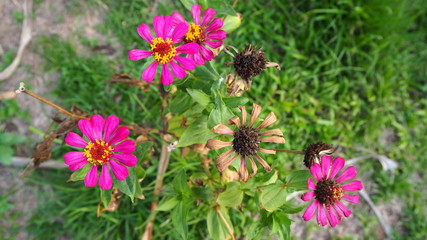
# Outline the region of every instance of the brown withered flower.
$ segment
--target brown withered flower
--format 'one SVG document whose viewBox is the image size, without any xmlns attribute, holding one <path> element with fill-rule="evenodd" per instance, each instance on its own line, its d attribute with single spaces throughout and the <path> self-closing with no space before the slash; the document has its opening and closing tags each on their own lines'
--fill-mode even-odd
<svg viewBox="0 0 427 240">
<path fill-rule="evenodd" d="M 239 96 L 246 90 L 250 89 L 252 81 L 252 77 L 259 75 L 265 68 L 270 67 L 275 67 L 280 71 L 280 66 L 276 63 L 267 61 L 264 52 L 259 48 L 254 47 L 248 43 L 243 51 L 239 52 L 236 48 L 232 46 L 227 47 L 233 49 L 236 53 L 235 55 L 226 49 L 224 49 L 225 52 L 233 57 L 233 62 L 229 62 L 228 64 L 233 64 L 236 74 L 228 74 L 226 79 L 227 91 L 229 95 L 234 96 Z"/>
<path fill-rule="evenodd" d="M 304 165 L 309 169 L 315 163 L 321 164 L 320 163 L 320 159 L 324 156 L 330 156 L 334 153 L 334 149 L 331 145 L 321 142 L 317 142 L 319 143 L 310 144 L 304 151 L 305 156 L 304 159 Z"/>
<path fill-rule="evenodd" d="M 238 106 L 241 111 L 241 118 L 235 116 L 228 121 L 228 125 L 234 125 L 238 128 L 235 131 L 223 124 L 219 124 L 214 127 L 212 131 L 219 134 L 233 135 L 233 140 L 229 142 L 225 142 L 217 139 L 210 139 L 207 143 L 207 147 L 211 149 L 219 149 L 230 146 L 232 148 L 219 155 L 216 159 L 216 165 L 220 173 L 223 173 L 238 156 L 240 156 L 240 168 L 238 171 L 240 180 L 246 182 L 250 176 L 251 177 L 257 173 L 257 166 L 254 160 L 255 159 L 261 164 L 266 171 L 271 171 L 271 167 L 269 165 L 258 153 L 259 152 L 270 154 L 276 154 L 275 150 L 266 149 L 260 147 L 260 142 L 286 143 L 282 132 L 279 128 L 260 132 L 260 130 L 274 123 L 277 119 L 273 112 L 270 113 L 259 126 L 255 128 L 254 124 L 260 114 L 262 107 L 256 104 L 253 104 L 251 116 L 248 122 L 248 113 L 247 112 L 244 106 Z M 249 175 L 246 163 L 249 160 L 253 172 Z"/>
</svg>

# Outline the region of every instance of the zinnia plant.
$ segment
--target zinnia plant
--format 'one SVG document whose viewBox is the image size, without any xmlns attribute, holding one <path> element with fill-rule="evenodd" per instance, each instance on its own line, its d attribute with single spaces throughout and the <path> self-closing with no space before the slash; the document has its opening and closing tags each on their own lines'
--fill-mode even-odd
<svg viewBox="0 0 427 240">
<path fill-rule="evenodd" d="M 105 190 L 111 188 L 113 184 L 112 178 L 110 172 L 110 167 L 117 180 L 125 180 L 128 175 L 128 170 L 125 166 L 131 167 L 135 166 L 137 162 L 137 158 L 131 153 L 135 151 L 135 142 L 131 140 L 125 140 L 129 134 L 128 128 L 124 127 L 118 127 L 120 121 L 118 117 L 111 115 L 104 120 L 102 116 L 98 115 L 90 116 L 90 120 L 85 119 L 79 120 L 78 127 L 87 139 L 85 139 L 73 132 L 67 134 L 65 140 L 66 144 L 74 147 L 83 148 L 83 151 L 72 151 L 64 155 L 65 162 L 69 167 L 70 170 L 75 171 L 82 168 L 88 164 L 92 165 L 84 180 L 86 187 L 94 187 L 98 182 L 98 166 L 101 166 L 101 173 L 99 179 L 99 184 L 100 188 Z"/>
<path fill-rule="evenodd" d="M 138 34 L 146 41 L 150 44 L 151 50 L 146 50 L 134 49 L 128 52 L 129 59 L 135 61 L 152 56 L 155 60 L 142 72 L 142 81 L 151 82 L 155 77 L 158 65 L 161 64 L 162 68 L 161 73 L 161 81 L 163 85 L 167 85 L 172 84 L 174 76 L 180 79 L 186 77 L 186 70 L 193 70 L 196 65 L 192 59 L 179 56 L 180 53 L 193 54 L 197 53 L 198 49 L 197 43 L 188 43 L 175 46 L 177 44 L 181 42 L 183 36 L 187 33 L 188 27 L 183 23 L 174 26 L 173 19 L 169 16 L 156 16 L 153 20 L 153 27 L 157 38 L 153 38 L 150 28 L 145 24 L 140 25 L 137 29 Z"/>
<path fill-rule="evenodd" d="M 331 156 L 323 156 L 320 163 L 321 164 L 315 163 L 310 167 L 310 171 L 317 183 L 313 182 L 312 178 L 308 178 L 308 189 L 314 191 L 306 193 L 301 197 L 305 202 L 315 198 L 303 214 L 303 219 L 308 222 L 314 215 L 317 209 L 317 221 L 319 225 L 325 226 L 328 222 L 334 228 L 341 220 L 343 216 L 348 217 L 353 213 L 340 201 L 344 200 L 348 202 L 358 204 L 359 195 L 351 195 L 345 192 L 348 192 L 362 190 L 363 186 L 361 181 L 352 181 L 347 183 L 343 183 L 356 177 L 357 173 L 355 167 L 351 166 L 344 170 L 339 177 L 335 177 L 342 169 L 345 164 L 345 160 L 341 157 L 337 157 L 332 161 Z"/>
<path fill-rule="evenodd" d="M 206 9 L 206 10 L 201 18 L 201 8 L 198 4 L 194 4 L 191 9 L 193 21 L 190 25 L 181 14 L 175 11 L 172 15 L 176 24 L 180 24 L 184 23 L 188 28 L 187 33 L 183 36 L 182 40 L 187 43 L 198 43 L 198 51 L 194 54 L 188 54 L 187 57 L 194 60 L 196 64 L 203 65 L 206 61 L 210 61 L 214 58 L 214 54 L 206 45 L 213 49 L 220 47 L 223 43 L 223 41 L 226 37 L 226 32 L 220 28 L 225 24 L 220 18 L 214 18 L 216 11 L 211 8 Z"/>
</svg>

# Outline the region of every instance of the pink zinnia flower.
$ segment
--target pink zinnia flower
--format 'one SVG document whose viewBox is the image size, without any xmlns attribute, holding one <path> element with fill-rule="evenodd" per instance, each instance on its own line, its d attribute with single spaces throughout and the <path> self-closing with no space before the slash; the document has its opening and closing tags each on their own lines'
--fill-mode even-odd
<svg viewBox="0 0 427 240">
<path fill-rule="evenodd" d="M 162 65 L 161 80 L 164 85 L 170 85 L 173 81 L 173 75 L 178 78 L 184 78 L 186 75 L 186 70 L 193 70 L 196 65 L 192 59 L 178 56 L 180 53 L 191 54 L 195 54 L 199 46 L 195 43 L 187 43 L 176 47 L 173 45 L 181 42 L 182 37 L 187 33 L 188 27 L 184 23 L 174 26 L 173 19 L 169 16 L 156 16 L 153 20 L 153 26 L 156 34 L 156 38 L 153 38 L 150 28 L 145 24 L 140 25 L 137 29 L 138 34 L 146 41 L 150 44 L 151 51 L 136 49 L 134 49 L 128 52 L 129 59 L 134 61 L 142 59 L 150 56 L 154 56 L 154 61 L 142 72 L 142 80 L 149 82 L 153 80 L 156 74 L 157 67 L 160 63 Z"/>
<path fill-rule="evenodd" d="M 64 155 L 65 162 L 69 167 L 70 170 L 75 171 L 82 168 L 87 164 L 93 164 L 86 176 L 84 182 L 87 187 L 94 187 L 98 182 L 98 166 L 101 165 L 101 174 L 99 180 L 99 185 L 101 189 L 106 190 L 111 188 L 113 183 L 109 168 L 110 168 L 117 180 L 125 180 L 128 175 L 128 170 L 123 164 L 129 167 L 135 166 L 137 162 L 136 156 L 130 153 L 135 152 L 135 142 L 131 140 L 125 140 L 129 134 L 129 129 L 123 126 L 118 128 L 119 121 L 118 117 L 111 115 L 107 117 L 105 121 L 101 115 L 93 115 L 89 120 L 83 119 L 78 122 L 78 126 L 83 134 L 89 140 L 86 140 L 75 133 L 71 132 L 66 135 L 65 141 L 68 145 L 76 147 L 83 148 L 83 151 L 73 151 Z"/>
<path fill-rule="evenodd" d="M 198 49 L 197 53 L 187 55 L 188 58 L 193 59 L 199 65 L 203 65 L 207 61 L 211 61 L 214 57 L 213 52 L 204 45 L 206 45 L 214 49 L 219 47 L 223 44 L 222 40 L 226 38 L 226 32 L 220 29 L 223 25 L 223 21 L 219 18 L 213 19 L 216 13 L 213 9 L 209 8 L 205 11 L 201 19 L 201 7 L 195 3 L 192 7 L 191 11 L 194 23 L 188 24 L 181 14 L 174 12 L 172 16 L 177 24 L 181 23 L 185 23 L 188 27 L 188 31 L 183 38 L 184 41 L 188 43 L 198 43 Z"/>
<path fill-rule="evenodd" d="M 313 190 L 313 192 L 304 193 L 301 198 L 305 201 L 309 201 L 314 197 L 315 199 L 313 203 L 307 208 L 303 215 L 304 221 L 309 221 L 314 215 L 317 209 L 317 221 L 319 225 L 325 226 L 329 222 L 332 227 L 336 226 L 341 220 L 343 216 L 348 217 L 353 213 L 340 202 L 343 200 L 353 203 L 358 203 L 359 196 L 346 193 L 343 191 L 354 191 L 361 190 L 363 187 L 361 181 L 352 181 L 344 184 L 340 184 L 352 179 L 357 176 L 356 168 L 352 166 L 345 169 L 339 177 L 335 178 L 335 177 L 341 170 L 345 164 L 345 160 L 339 156 L 331 163 L 331 156 L 323 156 L 320 165 L 316 162 L 310 167 L 310 171 L 316 180 L 317 184 L 313 182 L 312 178 L 308 178 L 308 189 Z"/>
</svg>

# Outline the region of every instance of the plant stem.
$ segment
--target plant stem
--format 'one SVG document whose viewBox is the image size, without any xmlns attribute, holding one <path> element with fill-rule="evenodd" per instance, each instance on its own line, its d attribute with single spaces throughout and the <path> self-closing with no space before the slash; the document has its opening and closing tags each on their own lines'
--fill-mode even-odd
<svg viewBox="0 0 427 240">
<path fill-rule="evenodd" d="M 27 94 L 34 98 L 59 110 L 59 112 L 60 112 L 71 117 L 72 118 L 82 119 L 86 119 L 86 117 L 76 115 L 70 112 L 51 102 L 50 101 L 43 98 L 30 91 L 25 88 L 23 83 L 22 82 L 18 90 L 16 90 L 16 93 L 20 93 L 22 92 Z"/>
<path fill-rule="evenodd" d="M 299 154 L 303 155 L 305 154 L 304 151 L 297 150 L 293 150 L 279 149 L 272 149 L 275 150 L 277 152 L 284 152 L 288 153 Z"/>
</svg>

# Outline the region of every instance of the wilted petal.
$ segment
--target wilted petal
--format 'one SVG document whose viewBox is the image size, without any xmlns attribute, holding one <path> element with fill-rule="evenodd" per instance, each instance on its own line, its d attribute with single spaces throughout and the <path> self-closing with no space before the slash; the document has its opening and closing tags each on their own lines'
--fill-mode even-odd
<svg viewBox="0 0 427 240">
<path fill-rule="evenodd" d="M 277 119 L 274 113 L 275 112 L 270 112 L 272 113 L 269 113 L 267 117 L 265 119 L 258 127 L 256 130 L 257 131 L 261 130 L 261 129 L 266 127 L 270 125 L 276 121 Z"/>
<path fill-rule="evenodd" d="M 107 164 L 103 164 L 102 167 L 99 183 L 100 188 L 103 190 L 107 190 L 111 188 L 112 186 L 112 178 Z"/>
<path fill-rule="evenodd" d="M 212 139 L 208 140 L 208 141 L 206 146 L 210 149 L 212 150 L 216 149 L 220 149 L 224 147 L 231 146 L 232 144 L 232 142 L 226 142 L 219 140 L 215 139 Z"/>
<path fill-rule="evenodd" d="M 230 125 L 236 125 L 238 127 L 242 126 L 240 124 L 240 119 L 236 116 L 233 117 L 228 121 L 229 126 Z"/>
<path fill-rule="evenodd" d="M 85 186 L 88 187 L 93 187 L 97 184 L 98 178 L 98 174 L 97 165 L 92 165 L 92 166 L 86 176 L 84 180 Z"/>
<path fill-rule="evenodd" d="M 259 105 L 254 103 L 252 108 L 251 119 L 249 127 L 252 127 L 259 115 L 261 111 L 262 107 Z"/>
<path fill-rule="evenodd" d="M 254 176 L 257 172 L 258 169 L 256 164 L 254 160 L 250 157 L 248 157 L 250 161 L 252 170 L 252 172 L 249 177 L 250 177 Z"/>
<path fill-rule="evenodd" d="M 272 135 L 276 135 L 283 136 L 283 132 L 279 129 L 278 128 L 276 129 L 267 130 L 265 131 L 260 133 L 260 136 Z"/>
<path fill-rule="evenodd" d="M 268 163 L 258 155 L 256 153 L 254 156 L 257 160 L 263 167 L 267 172 L 270 172 L 272 170 Z"/>
<path fill-rule="evenodd" d="M 242 119 L 241 117 L 242 121 L 242 126 L 245 126 L 246 125 L 247 117 L 247 110 L 246 112 L 245 106 L 238 106 L 238 107 L 240 110 L 242 114 Z"/>
<path fill-rule="evenodd" d="M 213 129 L 212 127 L 212 131 L 218 134 L 228 134 L 233 135 L 234 133 L 234 131 L 225 125 L 223 124 L 220 124 L 216 125 Z"/>
<path fill-rule="evenodd" d="M 274 150 L 269 149 L 259 148 L 258 151 L 263 153 L 270 154 L 276 154 L 276 151 Z"/>
<path fill-rule="evenodd" d="M 241 181 L 245 182 L 247 181 L 249 177 L 248 170 L 246 166 L 246 162 L 245 157 L 242 157 L 241 160 L 241 162 L 239 170 L 239 177 Z"/>
<path fill-rule="evenodd" d="M 235 150 L 231 149 L 223 153 L 216 158 L 216 165 L 217 167 L 219 172 L 223 172 L 226 168 L 227 169 L 230 164 L 237 158 L 238 154 L 236 153 L 232 156 L 230 158 L 231 153 Z"/>
<path fill-rule="evenodd" d="M 279 143 L 283 144 L 285 143 L 285 139 L 283 137 L 279 136 L 271 136 L 267 137 L 258 139 L 262 142 L 266 142 Z"/>
<path fill-rule="evenodd" d="M 314 215 L 318 206 L 319 206 L 318 200 L 316 200 L 312 203 L 311 203 L 304 213 L 303 216 L 302 216 L 305 221 L 309 221 Z"/>
</svg>

